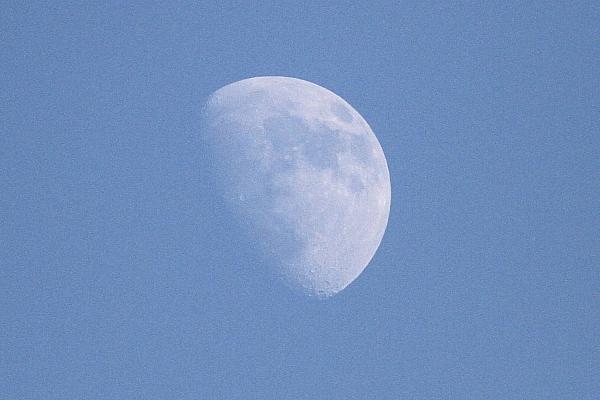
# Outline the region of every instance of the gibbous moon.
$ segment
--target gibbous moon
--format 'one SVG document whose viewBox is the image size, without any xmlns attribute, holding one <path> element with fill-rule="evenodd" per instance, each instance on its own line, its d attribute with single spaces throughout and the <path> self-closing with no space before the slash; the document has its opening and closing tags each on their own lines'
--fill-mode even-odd
<svg viewBox="0 0 600 400">
<path fill-rule="evenodd" d="M 384 153 L 375 135 L 365 120 L 346 101 L 327 89 L 303 80 L 285 77 L 257 77 L 236 82 L 219 89 L 209 97 L 203 111 L 203 133 L 217 190 L 237 224 L 246 234 L 250 245 L 258 250 L 266 266 L 289 287 L 311 296 L 328 297 L 342 290 L 358 277 L 368 264 L 379 246 L 387 225 L 391 199 L 390 178 Z"/>
</svg>

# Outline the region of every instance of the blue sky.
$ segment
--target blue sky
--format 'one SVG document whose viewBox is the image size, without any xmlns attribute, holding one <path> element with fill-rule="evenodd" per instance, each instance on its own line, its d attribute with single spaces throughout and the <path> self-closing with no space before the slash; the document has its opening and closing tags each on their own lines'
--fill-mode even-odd
<svg viewBox="0 0 600 400">
<path fill-rule="evenodd" d="M 600 147 L 600 8 L 596 2 L 493 2 L 452 4 L 448 2 L 281 2 L 260 4 L 219 2 L 84 5 L 59 2 L 1 3 L 0 36 L 0 397 L 8 399 L 210 399 L 229 398 L 294 399 L 336 398 L 595 399 L 600 391 L 599 151 Z M 337 93 L 355 107 L 373 128 L 386 154 L 392 181 L 392 207 L 387 233 L 370 266 L 350 287 L 326 302 L 316 302 L 294 296 L 257 278 L 252 251 L 231 244 L 235 237 L 215 207 L 198 130 L 201 103 L 212 91 L 237 80 L 259 75 L 285 75 L 312 81 Z"/>
</svg>

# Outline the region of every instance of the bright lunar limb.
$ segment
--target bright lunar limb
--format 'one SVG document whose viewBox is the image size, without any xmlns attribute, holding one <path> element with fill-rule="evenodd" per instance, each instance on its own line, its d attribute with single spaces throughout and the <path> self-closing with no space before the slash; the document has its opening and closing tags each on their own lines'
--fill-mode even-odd
<svg viewBox="0 0 600 400">
<path fill-rule="evenodd" d="M 336 294 L 357 278 L 371 260 L 380 243 L 387 225 L 391 195 L 389 172 L 383 150 L 369 125 L 347 102 L 327 89 L 300 79 L 273 76 L 250 78 L 230 84 L 214 92 L 206 102 L 203 112 L 203 132 L 217 188 L 238 224 L 242 226 L 253 246 L 258 249 L 265 264 L 290 287 L 311 296 L 326 297 Z"/>
</svg>

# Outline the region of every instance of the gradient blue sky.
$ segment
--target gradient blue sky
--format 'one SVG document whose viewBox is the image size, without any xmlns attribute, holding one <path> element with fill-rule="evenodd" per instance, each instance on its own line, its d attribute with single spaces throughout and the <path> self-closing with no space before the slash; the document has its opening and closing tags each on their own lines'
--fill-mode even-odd
<svg viewBox="0 0 600 400">
<path fill-rule="evenodd" d="M 103 2 L 95 4 L 2 1 L 0 23 L 0 399 L 597 399 L 600 393 L 600 44 L 600 6 L 595 1 L 455 2 L 239 2 Z M 363 275 L 342 293 L 326 302 L 308 301 L 257 279 L 251 249 L 239 248 L 213 200 L 198 130 L 200 105 L 211 92 L 228 83 L 256 75 L 285 75 L 309 80 L 340 94 L 368 120 L 386 152 L 393 186 L 391 219 L 380 249 Z"/>
</svg>

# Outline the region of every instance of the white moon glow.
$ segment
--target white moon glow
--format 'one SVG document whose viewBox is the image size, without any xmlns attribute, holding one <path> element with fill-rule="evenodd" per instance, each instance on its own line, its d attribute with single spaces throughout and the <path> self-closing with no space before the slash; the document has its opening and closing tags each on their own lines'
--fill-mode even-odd
<svg viewBox="0 0 600 400">
<path fill-rule="evenodd" d="M 268 266 L 289 286 L 309 295 L 328 297 L 345 288 L 364 270 L 378 248 L 387 225 L 391 198 L 389 173 L 383 150 L 368 124 L 347 102 L 327 89 L 306 81 L 284 77 L 257 77 L 232 83 L 214 92 L 207 101 L 203 113 L 204 133 L 219 191 L 237 223 L 242 225 Z"/>
</svg>

